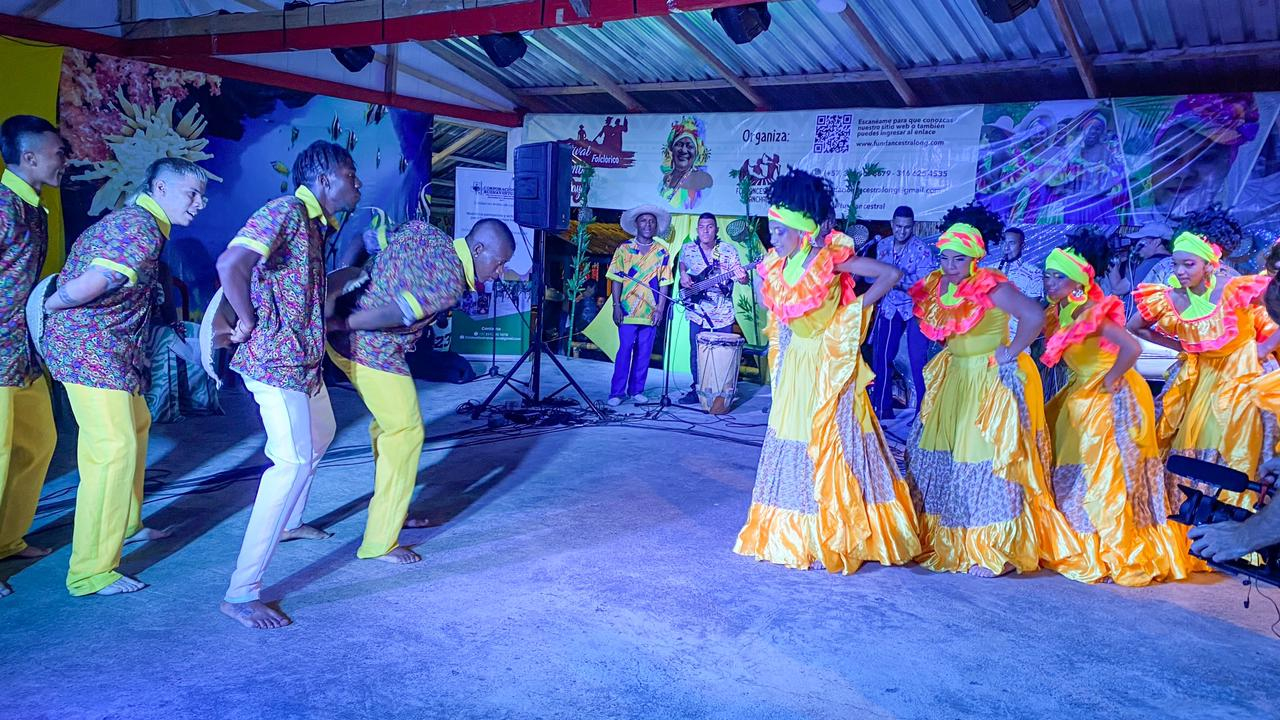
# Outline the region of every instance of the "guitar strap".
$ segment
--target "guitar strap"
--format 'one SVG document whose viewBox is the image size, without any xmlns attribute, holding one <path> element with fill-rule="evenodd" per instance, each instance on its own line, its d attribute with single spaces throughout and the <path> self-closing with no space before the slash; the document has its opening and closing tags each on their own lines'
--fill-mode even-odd
<svg viewBox="0 0 1280 720">
<path fill-rule="evenodd" d="M 711 269 L 712 262 L 707 256 L 700 243 L 695 242 L 695 244 L 701 256 L 704 261 L 704 271 Z"/>
</svg>

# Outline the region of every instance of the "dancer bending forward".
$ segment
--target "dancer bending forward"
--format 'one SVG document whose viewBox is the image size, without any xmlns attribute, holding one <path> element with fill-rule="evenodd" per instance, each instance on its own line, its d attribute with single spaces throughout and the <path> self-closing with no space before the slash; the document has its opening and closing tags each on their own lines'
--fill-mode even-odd
<svg viewBox="0 0 1280 720">
<path fill-rule="evenodd" d="M 770 366 L 773 370 L 772 405 L 748 518 L 737 539 L 734 552 L 794 568 L 825 567 L 829 572 L 852 573 L 866 560 L 888 565 L 905 564 L 920 552 L 916 520 L 907 486 L 899 476 L 865 391 L 872 377 L 859 352 L 868 324 L 869 308 L 894 285 L 901 273 L 896 268 L 854 255 L 852 239 L 840 233 L 828 234 L 820 248 L 813 245 L 818 219 L 831 215 L 833 193 L 829 182 L 800 171 L 791 171 L 771 186 L 769 224 L 773 247 L 761 266 L 765 303 L 770 311 Z M 854 294 L 854 274 L 875 280 L 862 298 Z"/>
</svg>

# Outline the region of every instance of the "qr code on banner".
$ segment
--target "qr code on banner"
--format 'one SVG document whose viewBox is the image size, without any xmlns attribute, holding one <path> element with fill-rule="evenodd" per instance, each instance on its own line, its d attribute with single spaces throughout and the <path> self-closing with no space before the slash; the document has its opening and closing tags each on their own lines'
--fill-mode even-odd
<svg viewBox="0 0 1280 720">
<path fill-rule="evenodd" d="M 828 114 L 817 116 L 816 121 L 813 152 L 817 154 L 835 154 L 848 152 L 853 116 L 849 114 Z"/>
</svg>

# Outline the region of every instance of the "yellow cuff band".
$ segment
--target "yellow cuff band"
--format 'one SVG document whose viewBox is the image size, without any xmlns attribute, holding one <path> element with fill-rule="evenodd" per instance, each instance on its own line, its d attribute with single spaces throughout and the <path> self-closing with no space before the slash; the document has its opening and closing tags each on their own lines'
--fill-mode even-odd
<svg viewBox="0 0 1280 720">
<path fill-rule="evenodd" d="M 89 264 L 104 268 L 124 275 L 128 280 L 127 284 L 131 286 L 137 284 L 137 275 L 134 270 L 120 263 L 102 258 L 96 258 Z"/>
<path fill-rule="evenodd" d="M 266 244 L 258 240 L 242 236 L 238 236 L 229 243 L 229 246 L 237 246 L 244 247 L 259 254 L 265 259 L 270 255 L 270 247 Z"/>
</svg>

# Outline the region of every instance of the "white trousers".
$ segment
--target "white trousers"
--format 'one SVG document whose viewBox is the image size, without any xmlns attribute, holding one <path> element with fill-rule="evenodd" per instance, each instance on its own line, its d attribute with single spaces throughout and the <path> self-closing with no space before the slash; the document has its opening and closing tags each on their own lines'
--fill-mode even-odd
<svg viewBox="0 0 1280 720">
<path fill-rule="evenodd" d="M 245 386 L 254 394 L 267 435 L 265 454 L 273 464 L 263 473 L 233 575 L 225 598 L 227 602 L 240 603 L 259 599 L 263 576 L 284 530 L 301 525 L 301 515 L 317 466 L 335 435 L 336 425 L 327 390 L 322 384 L 316 395 L 274 387 L 244 377 Z"/>
</svg>

